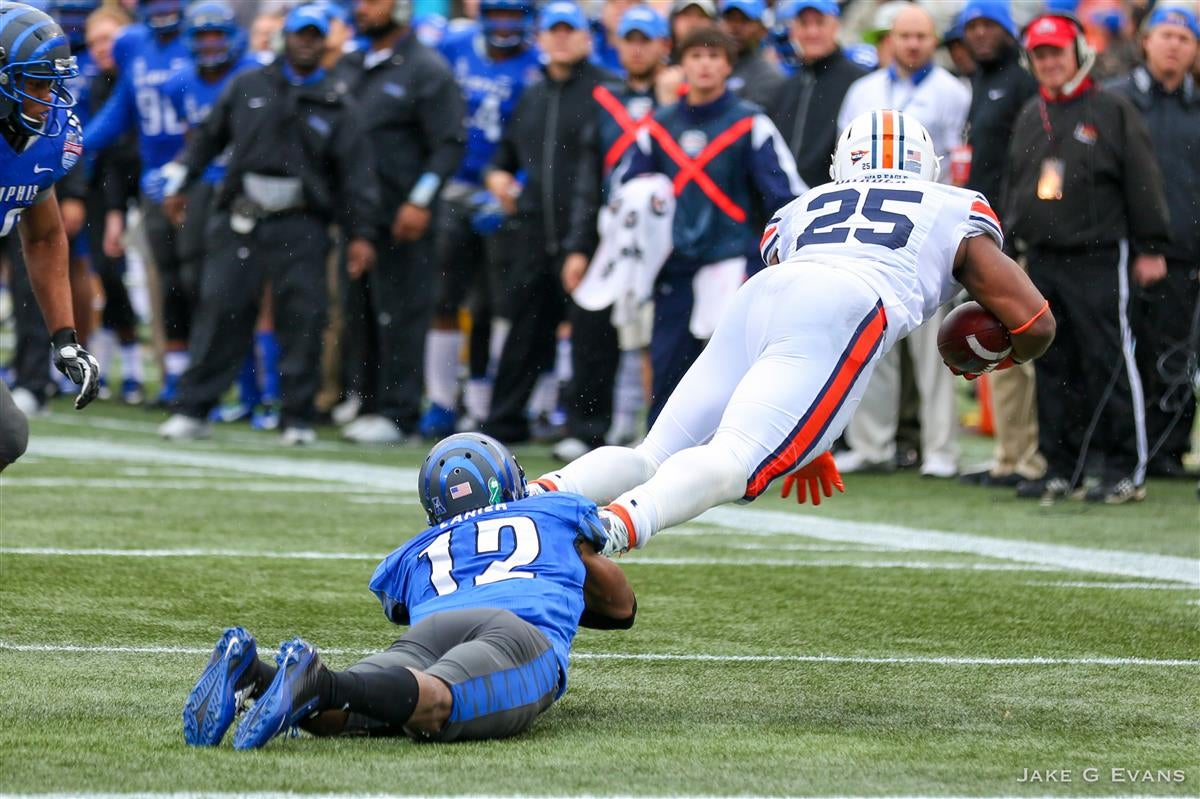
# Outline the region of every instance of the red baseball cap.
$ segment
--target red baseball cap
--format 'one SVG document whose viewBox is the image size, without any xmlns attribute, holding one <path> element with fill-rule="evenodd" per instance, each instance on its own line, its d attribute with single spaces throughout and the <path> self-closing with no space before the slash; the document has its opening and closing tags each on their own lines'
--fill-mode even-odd
<svg viewBox="0 0 1200 799">
<path fill-rule="evenodd" d="M 1034 19 L 1026 28 L 1023 45 L 1026 50 L 1032 50 L 1039 46 L 1046 45 L 1061 48 L 1066 48 L 1074 42 L 1079 31 L 1069 19 L 1060 16 L 1046 15 Z"/>
</svg>

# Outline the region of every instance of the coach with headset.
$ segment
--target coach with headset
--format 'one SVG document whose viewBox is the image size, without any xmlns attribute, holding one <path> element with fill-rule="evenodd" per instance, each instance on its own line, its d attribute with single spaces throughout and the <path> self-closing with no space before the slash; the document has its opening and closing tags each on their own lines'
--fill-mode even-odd
<svg viewBox="0 0 1200 799">
<path fill-rule="evenodd" d="M 1145 125 L 1134 106 L 1123 97 L 1100 90 L 1088 74 L 1095 61 L 1077 19 L 1046 13 L 1032 20 L 1023 32 L 1023 47 L 1039 86 L 1038 94 L 1024 105 L 1013 126 L 1004 217 L 1011 238 L 1025 243 L 1030 277 L 1050 303 L 1058 320 L 1058 335 L 1053 346 L 1036 363 L 1039 446 L 1048 463 L 1045 479 L 1018 484 L 1018 495 L 1056 501 L 1077 493 L 1089 454 L 1103 462 L 1099 483 L 1086 490 L 1087 501 L 1115 504 L 1144 499 L 1147 448 L 1144 407 L 1129 318 L 1130 280 L 1144 286 L 1164 276 L 1168 226 L 1162 179 Z"/>
</svg>

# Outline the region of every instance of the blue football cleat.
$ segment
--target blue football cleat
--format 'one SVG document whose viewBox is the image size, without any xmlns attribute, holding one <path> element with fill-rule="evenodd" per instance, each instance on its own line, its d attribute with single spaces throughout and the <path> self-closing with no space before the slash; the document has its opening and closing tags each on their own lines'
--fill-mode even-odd
<svg viewBox="0 0 1200 799">
<path fill-rule="evenodd" d="M 435 404 L 431 403 L 419 422 L 418 431 L 422 438 L 433 440 L 439 440 L 455 433 L 457 415 L 454 410 Z"/>
<path fill-rule="evenodd" d="M 129 405 L 142 405 L 145 401 L 145 395 L 144 388 L 141 382 L 133 378 L 123 378 L 120 389 L 122 402 Z"/>
<path fill-rule="evenodd" d="M 156 400 L 156 404 L 165 408 L 174 401 L 178 393 L 179 375 L 166 375 Z"/>
<path fill-rule="evenodd" d="M 315 711 L 320 700 L 319 681 L 325 670 L 315 647 L 297 637 L 282 643 L 276 659 L 279 668 L 271 684 L 243 717 L 234 734 L 233 747 L 240 750 L 262 747 L 272 738 L 288 730 Z"/>
<path fill-rule="evenodd" d="M 254 409 L 251 415 L 251 429 L 260 430 L 273 431 L 279 429 L 281 420 L 281 407 L 280 403 L 268 403 L 261 404 Z"/>
<path fill-rule="evenodd" d="M 238 713 L 253 686 L 249 682 L 247 671 L 257 656 L 255 638 L 241 626 L 226 629 L 216 645 L 207 666 L 187 699 L 183 712 L 184 741 L 193 746 L 214 746 L 218 744 Z"/>
<path fill-rule="evenodd" d="M 232 402 L 213 408 L 210 412 L 208 416 L 209 421 L 220 423 L 235 423 L 248 419 L 252 414 L 253 408 L 240 402 Z"/>
</svg>

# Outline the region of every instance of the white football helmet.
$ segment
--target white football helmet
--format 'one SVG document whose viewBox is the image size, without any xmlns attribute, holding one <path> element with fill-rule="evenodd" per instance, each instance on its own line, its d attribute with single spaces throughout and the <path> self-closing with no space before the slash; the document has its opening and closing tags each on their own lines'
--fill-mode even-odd
<svg viewBox="0 0 1200 799">
<path fill-rule="evenodd" d="M 930 135 L 923 125 L 913 117 L 892 109 L 885 109 L 865 113 L 854 119 L 839 136 L 829 175 L 836 181 L 852 179 L 862 172 L 897 172 L 913 175 L 925 180 L 936 181 L 940 173 L 940 164 Z"/>
</svg>

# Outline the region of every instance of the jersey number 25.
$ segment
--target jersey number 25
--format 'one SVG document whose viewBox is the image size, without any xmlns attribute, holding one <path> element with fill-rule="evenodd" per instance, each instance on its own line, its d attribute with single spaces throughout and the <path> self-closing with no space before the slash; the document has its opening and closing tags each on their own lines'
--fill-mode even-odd
<svg viewBox="0 0 1200 799">
<path fill-rule="evenodd" d="M 815 244 L 838 244 L 846 242 L 852 232 L 855 239 L 861 243 L 879 245 L 895 250 L 906 245 L 914 227 L 913 223 L 906 215 L 884 209 L 885 202 L 920 204 L 924 195 L 919 191 L 882 188 L 870 188 L 864 196 L 857 188 L 846 188 L 819 195 L 808 203 L 806 210 L 814 211 L 836 205 L 836 210 L 817 216 L 797 238 L 796 249 Z M 873 225 L 841 225 L 853 216 L 857 210 L 868 222 L 890 225 L 890 229 L 881 229 Z"/>
</svg>

